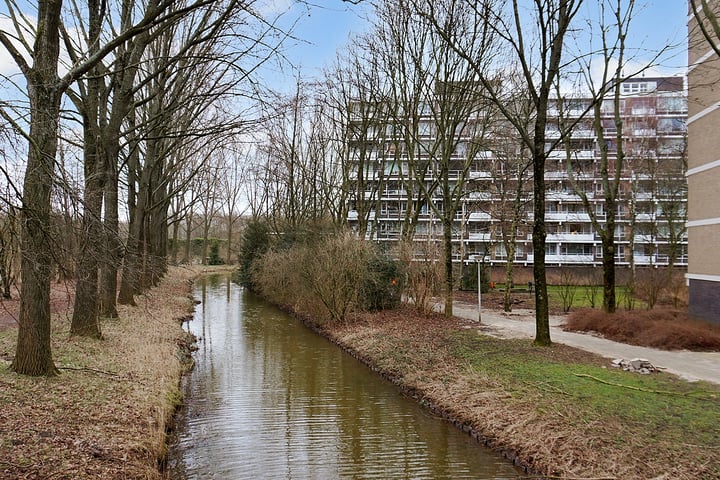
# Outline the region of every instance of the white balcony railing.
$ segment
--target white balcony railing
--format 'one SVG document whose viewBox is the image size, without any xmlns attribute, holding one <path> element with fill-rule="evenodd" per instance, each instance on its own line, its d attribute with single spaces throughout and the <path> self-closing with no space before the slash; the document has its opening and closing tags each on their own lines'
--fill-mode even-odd
<svg viewBox="0 0 720 480">
<path fill-rule="evenodd" d="M 545 263 L 579 264 L 591 264 L 594 260 L 593 255 L 545 255 Z M 527 254 L 527 262 L 534 262 L 534 254 Z"/>
<path fill-rule="evenodd" d="M 486 242 L 490 242 L 492 238 L 491 234 L 489 233 L 469 233 L 468 236 L 468 240 L 473 241 Z"/>
<path fill-rule="evenodd" d="M 595 235 L 592 233 L 561 233 L 559 234 L 548 234 L 546 238 L 547 242 L 572 243 L 586 243 L 595 241 Z"/>
<path fill-rule="evenodd" d="M 545 212 L 545 221 L 568 222 L 589 222 L 590 218 L 589 214 L 580 212 L 553 212 L 555 213 Z"/>
</svg>

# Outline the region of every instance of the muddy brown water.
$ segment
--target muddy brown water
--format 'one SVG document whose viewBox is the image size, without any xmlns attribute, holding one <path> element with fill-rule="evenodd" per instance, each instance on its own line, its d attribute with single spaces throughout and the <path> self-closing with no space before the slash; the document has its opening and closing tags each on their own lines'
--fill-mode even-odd
<svg viewBox="0 0 720 480">
<path fill-rule="evenodd" d="M 349 355 L 303 326 L 300 322 L 249 294 L 224 275 L 214 275 L 196 283 L 195 296 L 201 302 L 187 328 L 199 338 L 195 369 L 183 381 L 185 404 L 178 418 L 168 457 L 168 471 L 172 479 L 516 479 L 523 475 L 506 461 L 448 423 L 432 415 Z"/>
</svg>

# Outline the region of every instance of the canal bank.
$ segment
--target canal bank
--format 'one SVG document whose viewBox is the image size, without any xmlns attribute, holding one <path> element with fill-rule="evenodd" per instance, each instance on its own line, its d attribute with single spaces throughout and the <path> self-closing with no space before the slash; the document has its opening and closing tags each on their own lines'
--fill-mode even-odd
<svg viewBox="0 0 720 480">
<path fill-rule="evenodd" d="M 534 474 L 554 478 L 665 479 L 720 479 L 720 390 L 717 385 L 687 382 L 671 375 L 661 374 L 645 377 L 611 368 L 606 358 L 558 343 L 549 348 L 535 347 L 528 339 L 501 339 L 480 334 L 476 324 L 459 318 L 447 319 L 440 315 L 424 315 L 406 307 L 401 310 L 359 315 L 343 325 L 326 324 L 318 330 L 423 404 Z"/>
<path fill-rule="evenodd" d="M 60 372 L 56 377 L 28 377 L 15 374 L 9 368 L 15 349 L 18 328 L 11 323 L 0 331 L 0 479 L 48 479 L 52 478 L 83 479 L 163 479 L 159 467 L 166 454 L 166 433 L 180 400 L 179 383 L 191 343 L 181 326 L 181 319 L 192 312 L 193 302 L 189 295 L 193 279 L 205 269 L 173 267 L 159 285 L 136 297 L 137 306 L 118 306 L 119 318 L 101 319 L 102 340 L 69 336 L 73 292 L 71 284 L 52 284 L 52 344 L 54 361 Z M 2 305 L 2 312 L 16 318 L 13 302 Z"/>
<path fill-rule="evenodd" d="M 421 480 L 511 480 L 523 478 L 523 473 L 452 425 L 432 415 L 354 358 L 306 327 L 295 318 L 230 282 L 227 276 L 214 275 L 197 280 L 193 294 L 198 302 L 193 319 L 184 325 L 198 339 L 194 370 L 183 380 L 184 401 L 173 432 L 168 458 L 168 475 L 174 479 L 235 478 L 310 479 L 382 479 L 391 478 Z"/>
<path fill-rule="evenodd" d="M 530 340 L 497 338 L 480 334 L 475 322 L 421 314 L 410 308 L 397 310 L 352 316 L 343 324 L 316 325 L 309 317 L 302 320 L 306 325 L 335 343 L 394 384 L 405 394 L 493 449 L 527 470 L 531 478 L 658 479 L 720 479 L 720 391 L 717 386 L 703 383 L 692 384 L 667 374 L 643 377 L 609 368 L 608 359 L 558 343 L 549 348 L 535 348 Z"/>
</svg>

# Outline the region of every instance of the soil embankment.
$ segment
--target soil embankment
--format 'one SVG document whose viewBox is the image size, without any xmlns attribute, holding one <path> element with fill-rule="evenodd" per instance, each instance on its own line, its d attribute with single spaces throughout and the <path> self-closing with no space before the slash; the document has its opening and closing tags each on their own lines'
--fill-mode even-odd
<svg viewBox="0 0 720 480">
<path fill-rule="evenodd" d="M 667 374 L 645 377 L 613 369 L 606 358 L 558 343 L 550 348 L 535 347 L 529 339 L 502 339 L 480 334 L 475 323 L 455 318 L 447 319 L 439 315 L 426 315 L 406 309 L 359 316 L 343 325 L 324 325 L 323 330 L 327 336 L 434 411 L 450 420 L 483 442 L 534 473 L 555 478 L 662 479 L 720 479 L 720 428 L 720 387 L 708 384 L 692 384 Z"/>
<path fill-rule="evenodd" d="M 720 387 L 704 383 L 692 384 L 666 374 L 643 377 L 610 368 L 606 358 L 562 345 L 539 349 L 526 339 L 501 339 L 481 334 L 473 322 L 421 314 L 407 307 L 397 310 L 357 316 L 343 325 L 324 325 L 320 331 L 428 407 L 535 473 L 561 478 L 654 479 L 720 479 Z M 157 463 L 164 455 L 166 425 L 179 399 L 178 381 L 183 368 L 178 349 L 187 343 L 178 319 L 191 309 L 190 280 L 201 271 L 174 268 L 160 286 L 138 299 L 138 307 L 121 307 L 119 319 L 102 321 L 103 341 L 68 337 L 70 312 L 68 288 L 59 289 L 53 320 L 53 355 L 63 374 L 53 378 L 26 378 L 8 370 L 15 344 L 14 313 L 7 302 L 0 310 L 9 317 L 8 326 L 0 332 L 0 478 L 161 478 Z"/>
<path fill-rule="evenodd" d="M 166 430 L 180 400 L 179 381 L 184 370 L 183 357 L 190 344 L 179 322 L 192 311 L 191 280 L 200 273 L 199 269 L 173 268 L 159 286 L 136 298 L 137 307 L 120 306 L 118 319 L 102 319 L 103 340 L 69 337 L 71 288 L 54 284 L 52 307 L 52 345 L 54 361 L 61 375 L 48 378 L 34 378 L 14 374 L 9 368 L 15 350 L 17 302 L 4 302 L 1 309 L 5 325 L 0 332 L 0 479 L 49 478 L 98 479 L 159 479 L 163 477 L 158 467 L 164 456 L 166 447 Z"/>
</svg>

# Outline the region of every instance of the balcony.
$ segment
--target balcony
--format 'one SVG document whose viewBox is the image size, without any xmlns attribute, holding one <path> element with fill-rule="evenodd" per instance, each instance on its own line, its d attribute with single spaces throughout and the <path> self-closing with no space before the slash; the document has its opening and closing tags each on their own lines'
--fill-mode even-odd
<svg viewBox="0 0 720 480">
<path fill-rule="evenodd" d="M 637 243 L 656 243 L 656 240 L 653 235 L 647 234 L 636 234 L 638 235 L 634 235 L 634 242 Z"/>
<path fill-rule="evenodd" d="M 594 260 L 593 255 L 549 255 L 549 254 L 545 256 L 545 264 L 551 263 L 564 264 L 592 264 Z M 534 254 L 527 254 L 527 262 L 534 262 Z"/>
<path fill-rule="evenodd" d="M 483 242 L 489 242 L 493 239 L 490 233 L 469 233 L 467 239 L 468 241 Z"/>
<path fill-rule="evenodd" d="M 487 171 L 472 171 L 468 173 L 468 177 L 470 180 L 487 179 L 492 179 L 493 177 L 492 173 Z"/>
<path fill-rule="evenodd" d="M 594 138 L 595 134 L 594 130 L 585 128 L 579 128 L 581 129 L 577 129 L 573 130 L 572 135 L 573 138 Z"/>
<path fill-rule="evenodd" d="M 391 190 L 387 189 L 389 190 L 384 190 L 381 194 L 382 199 L 383 198 L 403 198 L 407 195 L 405 190 Z"/>
<path fill-rule="evenodd" d="M 666 265 L 669 263 L 669 259 L 668 255 L 639 255 L 635 254 L 634 257 L 634 263 L 637 265 Z"/>
<path fill-rule="evenodd" d="M 652 107 L 643 106 L 640 106 L 636 107 L 632 107 L 631 112 L 632 115 L 645 116 L 650 116 L 655 115 L 656 110 Z"/>
<path fill-rule="evenodd" d="M 589 214 L 580 212 L 545 212 L 545 220 L 552 222 L 590 222 L 590 218 Z"/>
<path fill-rule="evenodd" d="M 636 137 L 651 137 L 656 135 L 656 131 L 654 129 L 646 128 L 638 128 L 632 130 L 632 135 Z"/>
<path fill-rule="evenodd" d="M 569 174 L 565 171 L 546 171 L 544 175 L 545 179 L 548 180 L 558 180 L 567 179 Z"/>
<path fill-rule="evenodd" d="M 556 192 L 548 192 L 546 196 L 546 200 L 551 201 L 560 201 L 579 202 L 581 201 L 581 197 L 573 192 L 560 192 L 554 191 Z"/>
<path fill-rule="evenodd" d="M 548 234 L 546 238 L 546 242 L 567 243 L 587 243 L 595 241 L 595 235 L 592 233 L 559 233 L 557 234 Z"/>
<path fill-rule="evenodd" d="M 471 212 L 468 218 L 468 221 L 490 221 L 492 218 L 490 214 L 485 212 Z M 462 215 L 458 216 L 461 217 Z"/>
</svg>

